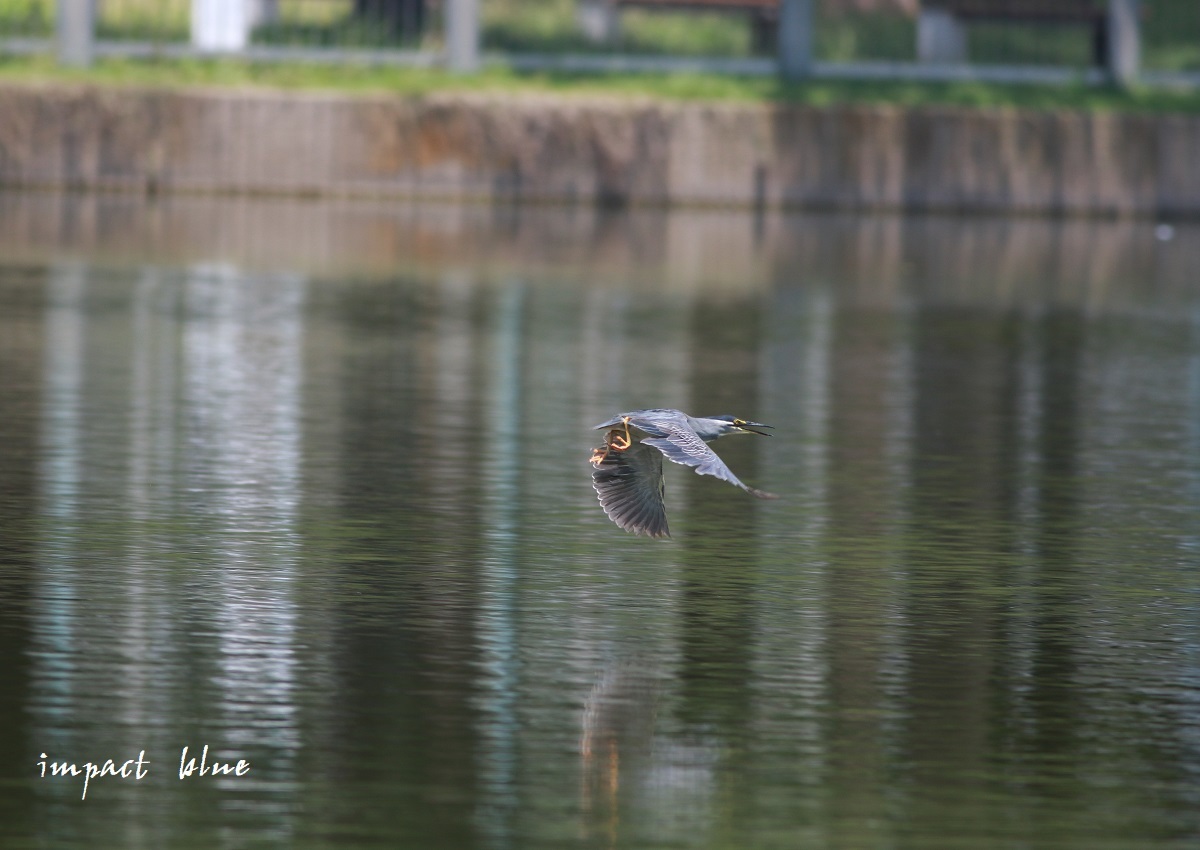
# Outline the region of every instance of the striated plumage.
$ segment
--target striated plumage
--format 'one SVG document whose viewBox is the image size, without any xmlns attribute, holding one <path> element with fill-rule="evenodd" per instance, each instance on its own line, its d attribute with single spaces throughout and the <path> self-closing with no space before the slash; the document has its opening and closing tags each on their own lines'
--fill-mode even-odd
<svg viewBox="0 0 1200 850">
<path fill-rule="evenodd" d="M 593 452 L 593 485 L 604 511 L 618 526 L 631 533 L 659 537 L 670 537 L 666 516 L 662 458 L 691 467 L 699 474 L 710 475 L 735 485 L 759 498 L 772 499 L 777 496 L 748 486 L 738 479 L 707 443 L 731 433 L 754 433 L 771 436 L 760 429 L 772 427 L 730 416 L 693 417 L 673 409 L 645 409 L 620 414 L 595 427 L 609 430 L 604 444 Z"/>
</svg>

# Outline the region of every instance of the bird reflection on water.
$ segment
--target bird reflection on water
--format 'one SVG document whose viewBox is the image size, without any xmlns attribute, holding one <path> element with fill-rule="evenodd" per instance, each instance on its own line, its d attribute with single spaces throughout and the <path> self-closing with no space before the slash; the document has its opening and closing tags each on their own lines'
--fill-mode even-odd
<svg viewBox="0 0 1200 850">
<path fill-rule="evenodd" d="M 737 486 L 758 498 L 773 499 L 778 496 L 748 486 L 738 479 L 707 443 L 729 434 L 748 433 L 770 436 L 764 429 L 773 427 L 727 415 L 696 418 L 674 409 L 646 409 L 622 413 L 596 426 L 596 430 L 609 428 L 603 445 L 593 450 L 593 484 L 605 513 L 621 528 L 631 533 L 657 537 L 670 537 L 665 508 L 665 491 L 662 462 L 663 457 L 679 464 L 691 467 L 699 474 L 713 476 Z"/>
</svg>

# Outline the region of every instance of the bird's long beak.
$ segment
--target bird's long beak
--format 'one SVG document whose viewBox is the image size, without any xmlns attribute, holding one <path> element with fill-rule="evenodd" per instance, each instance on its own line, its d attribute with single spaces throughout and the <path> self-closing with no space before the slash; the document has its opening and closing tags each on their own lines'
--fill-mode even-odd
<svg viewBox="0 0 1200 850">
<path fill-rule="evenodd" d="M 772 434 L 757 429 L 767 428 L 772 430 L 773 426 L 755 422 L 745 421 L 736 423 L 736 427 L 747 432 L 759 434 L 765 436 L 772 436 Z"/>
</svg>

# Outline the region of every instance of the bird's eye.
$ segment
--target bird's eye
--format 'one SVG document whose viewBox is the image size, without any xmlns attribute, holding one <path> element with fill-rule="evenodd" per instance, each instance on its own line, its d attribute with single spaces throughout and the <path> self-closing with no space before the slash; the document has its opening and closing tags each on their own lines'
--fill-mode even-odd
<svg viewBox="0 0 1200 850">
<path fill-rule="evenodd" d="M 733 423 L 736 426 L 741 426 L 747 424 L 746 420 L 734 418 Z"/>
</svg>

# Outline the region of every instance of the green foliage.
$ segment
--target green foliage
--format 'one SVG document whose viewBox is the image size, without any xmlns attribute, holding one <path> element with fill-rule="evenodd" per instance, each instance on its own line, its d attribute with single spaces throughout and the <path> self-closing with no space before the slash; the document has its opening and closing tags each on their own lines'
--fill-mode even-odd
<svg viewBox="0 0 1200 850">
<path fill-rule="evenodd" d="M 752 54 L 749 19 L 745 16 L 736 14 L 659 12 L 647 10 L 631 10 L 622 17 L 623 38 L 621 47 L 632 52 L 657 52 L 676 55 L 747 56 Z"/>
<path fill-rule="evenodd" d="M 392 48 L 417 46 L 418 39 L 371 20 L 347 15 L 343 18 L 326 23 L 294 23 L 286 21 L 261 26 L 255 29 L 253 39 L 256 43 L 293 46 L 343 48 Z"/>
<path fill-rule="evenodd" d="M 47 0 L 0 0 L 0 35 L 19 37 L 47 37 L 52 34 L 54 26 L 53 8 Z"/>
<path fill-rule="evenodd" d="M 912 61 L 916 59 L 916 26 L 914 20 L 897 14 L 846 14 L 840 15 L 819 16 L 817 20 L 815 49 L 819 60 L 834 62 L 865 61 L 869 60 Z"/>
<path fill-rule="evenodd" d="M 184 41 L 189 37 L 190 25 L 190 0 L 161 0 L 157 4 L 137 3 L 116 3 L 102 4 L 96 24 L 96 37 L 100 39 L 138 41 Z"/>
<path fill-rule="evenodd" d="M 1143 0 L 1142 37 L 1143 64 L 1149 68 L 1171 71 L 1200 70 L 1200 4 L 1189 0 Z"/>
<path fill-rule="evenodd" d="M 545 53 L 602 53 L 616 51 L 640 55 L 655 54 L 698 56 L 746 56 L 751 54 L 750 26 L 747 17 L 742 14 L 690 12 L 686 13 L 631 9 L 622 13 L 620 37 L 614 45 L 596 44 L 587 40 L 576 23 L 576 0 L 492 0 L 483 4 L 483 40 L 485 49 Z"/>
<path fill-rule="evenodd" d="M 482 4 L 482 24 L 484 45 L 490 49 L 547 52 L 559 52 L 585 49 L 589 46 L 576 26 L 573 15 L 574 0 L 528 0 L 522 4 L 518 14 L 517 3 L 512 0 L 493 0 Z"/>
<path fill-rule="evenodd" d="M 1034 25 L 993 22 L 980 22 L 971 25 L 968 31 L 968 51 L 973 61 L 983 64 L 1011 64 L 1066 66 L 1084 69 L 1093 63 L 1092 31 L 1089 27 L 1080 25 Z"/>
</svg>

